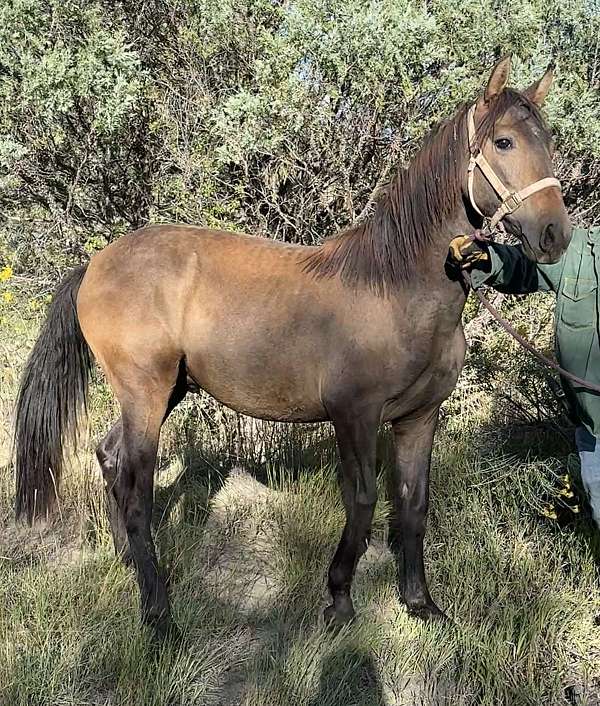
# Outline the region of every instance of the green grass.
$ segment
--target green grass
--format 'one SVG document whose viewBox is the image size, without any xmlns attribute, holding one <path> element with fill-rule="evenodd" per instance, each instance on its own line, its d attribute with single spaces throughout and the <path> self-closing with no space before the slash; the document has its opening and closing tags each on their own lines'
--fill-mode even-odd
<svg viewBox="0 0 600 706">
<path fill-rule="evenodd" d="M 597 704 L 600 697 L 600 629 L 593 621 L 600 612 L 598 577 L 599 541 L 586 517 L 562 527 L 539 515 L 545 498 L 554 493 L 556 476 L 567 466 L 577 467 L 568 445 L 551 432 L 536 429 L 495 429 L 489 426 L 490 398 L 481 395 L 462 405 L 456 398 L 436 440 L 426 561 L 432 594 L 454 621 L 451 625 L 426 625 L 409 618 L 395 591 L 395 567 L 385 544 L 387 504 L 385 500 L 386 438 L 381 436 L 381 498 L 375 517 L 373 542 L 359 567 L 354 588 L 357 621 L 334 636 L 323 628 L 321 613 L 327 602 L 326 571 L 341 532 L 343 515 L 335 478 L 335 455 L 330 430 L 247 423 L 203 400 L 186 402 L 168 423 L 163 437 L 157 482 L 155 523 L 161 560 L 168 571 L 174 614 L 182 632 L 182 641 L 157 647 L 139 625 L 136 582 L 133 573 L 115 561 L 103 509 L 100 478 L 93 459 L 93 442 L 117 414 L 109 392 L 100 384 L 94 392 L 89 437 L 66 480 L 60 519 L 52 527 L 16 528 L 12 519 L 12 476 L 4 437 L 4 465 L 0 483 L 0 703 L 12 706 L 86 704 L 135 705 L 354 706 L 438 704 Z M 34 333 L 33 323 L 16 307 L 3 313 L 0 326 L 1 381 L 0 412 L 7 425 L 18 372 Z"/>
</svg>

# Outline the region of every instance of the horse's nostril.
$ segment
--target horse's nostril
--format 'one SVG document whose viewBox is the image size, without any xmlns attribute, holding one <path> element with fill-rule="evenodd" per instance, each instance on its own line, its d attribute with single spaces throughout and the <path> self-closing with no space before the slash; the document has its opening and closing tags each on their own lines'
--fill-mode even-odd
<svg viewBox="0 0 600 706">
<path fill-rule="evenodd" d="M 550 222 L 544 229 L 542 236 L 540 245 L 542 250 L 545 252 L 547 252 L 552 248 L 556 241 L 556 233 L 554 224 Z"/>
</svg>

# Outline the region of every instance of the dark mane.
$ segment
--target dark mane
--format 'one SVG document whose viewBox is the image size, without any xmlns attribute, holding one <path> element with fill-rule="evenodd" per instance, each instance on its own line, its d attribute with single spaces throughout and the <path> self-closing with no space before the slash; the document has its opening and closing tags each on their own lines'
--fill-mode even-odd
<svg viewBox="0 0 600 706">
<path fill-rule="evenodd" d="M 408 168 L 399 170 L 396 176 L 380 193 L 373 214 L 364 221 L 331 237 L 305 258 L 305 270 L 319 277 L 339 275 L 349 285 L 365 284 L 380 295 L 390 288 L 396 288 L 409 279 L 422 256 L 432 245 L 436 230 L 453 211 L 462 197 L 462 187 L 468 152 L 467 144 L 466 115 L 469 105 L 460 106 L 454 118 L 441 122 L 425 139 L 423 147 L 414 157 Z M 546 136 L 548 132 L 538 108 L 521 93 L 508 89 L 490 102 L 488 111 L 477 131 L 479 140 L 483 140 L 492 133 L 495 124 L 509 108 L 519 105 L 526 109 Z"/>
</svg>

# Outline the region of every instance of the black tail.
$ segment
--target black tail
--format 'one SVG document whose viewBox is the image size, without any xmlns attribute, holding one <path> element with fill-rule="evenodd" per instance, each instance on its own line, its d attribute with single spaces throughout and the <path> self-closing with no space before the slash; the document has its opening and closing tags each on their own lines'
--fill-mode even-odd
<svg viewBox="0 0 600 706">
<path fill-rule="evenodd" d="M 16 406 L 15 444 L 16 450 L 16 518 L 25 516 L 29 523 L 50 513 L 56 501 L 64 459 L 63 446 L 65 441 L 76 444 L 79 412 L 86 410 L 89 376 L 92 364 L 91 353 L 80 328 L 76 310 L 76 296 L 88 266 L 83 266 L 75 269 L 66 276 L 56 290 L 44 324 L 28 360 L 22 379 Z"/>
</svg>

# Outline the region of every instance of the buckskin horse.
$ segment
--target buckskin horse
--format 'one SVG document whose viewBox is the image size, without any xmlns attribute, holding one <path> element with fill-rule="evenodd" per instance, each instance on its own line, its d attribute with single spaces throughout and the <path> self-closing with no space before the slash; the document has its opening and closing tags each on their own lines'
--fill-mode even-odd
<svg viewBox="0 0 600 706">
<path fill-rule="evenodd" d="M 161 425 L 187 392 L 201 388 L 235 411 L 263 419 L 293 422 L 332 421 L 339 449 L 346 523 L 327 576 L 333 603 L 325 610 L 325 620 L 341 625 L 354 616 L 350 590 L 357 562 L 367 547 L 377 495 L 375 470 L 376 434 L 380 423 L 391 422 L 395 447 L 390 534 L 399 563 L 400 591 L 410 612 L 421 617 L 445 617 L 430 596 L 424 571 L 423 544 L 428 506 L 430 460 L 439 407 L 455 387 L 467 348 L 460 321 L 468 289 L 444 270 L 448 244 L 453 237 L 481 227 L 485 216 L 501 220 L 505 228 L 520 238 L 530 259 L 554 263 L 569 244 L 570 226 L 558 181 L 552 176 L 552 142 L 539 111 L 552 81 L 552 67 L 523 93 L 506 88 L 511 57 L 498 61 L 481 96 L 434 130 L 407 169 L 400 170 L 380 195 L 371 216 L 315 247 L 289 245 L 267 239 L 191 226 L 151 225 L 115 241 L 61 281 L 24 372 L 16 409 L 16 515 L 29 521 L 48 516 L 55 506 L 66 444 L 75 441 L 79 414 L 84 409 L 93 358 L 100 364 L 120 404 L 121 417 L 98 446 L 97 455 L 103 473 L 116 552 L 130 552 L 137 572 L 143 620 L 161 636 L 171 627 L 169 596 L 158 566 L 151 530 L 154 468 Z"/>
</svg>

